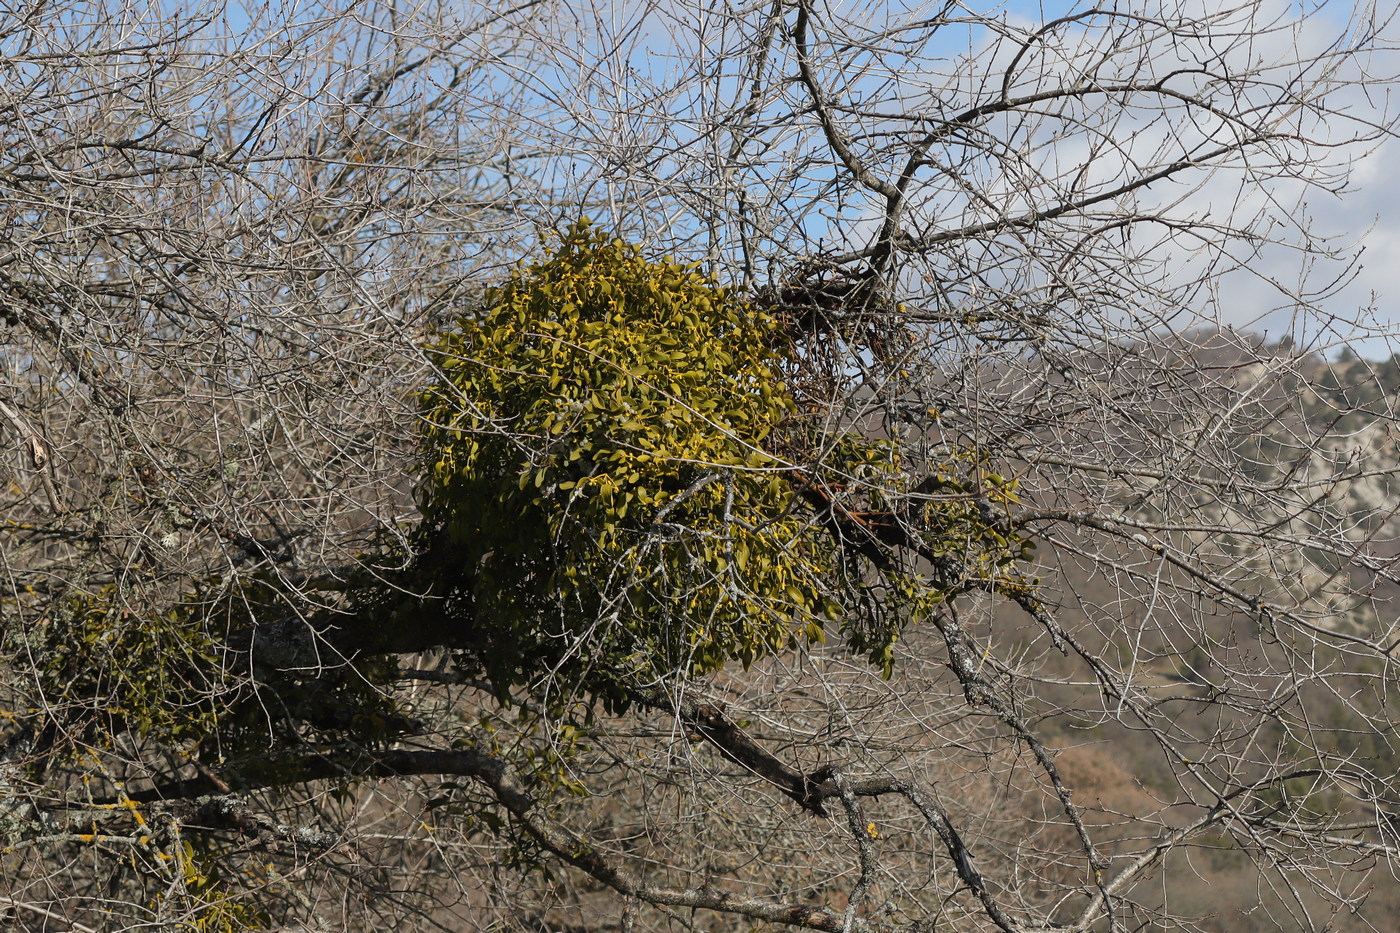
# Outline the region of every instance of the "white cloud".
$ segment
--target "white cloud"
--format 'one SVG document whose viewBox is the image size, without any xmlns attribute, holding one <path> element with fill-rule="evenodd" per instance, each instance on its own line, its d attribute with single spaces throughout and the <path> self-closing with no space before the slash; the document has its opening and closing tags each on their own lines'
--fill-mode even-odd
<svg viewBox="0 0 1400 933">
<path fill-rule="evenodd" d="M 1195 1 L 1133 7 L 1144 19 L 1122 22 L 1103 17 L 1059 29 L 1024 56 L 1015 89 L 1023 93 L 1050 85 L 1164 82 L 1172 90 L 1214 100 L 1224 112 L 1243 114 L 1275 137 L 1136 192 L 1118 203 L 1161 220 L 1160 228 L 1140 227 L 1137 248 L 1124 251 L 1153 275 L 1156 292 L 1170 301 L 1174 282 L 1191 300 L 1173 326 L 1219 325 L 1298 336 L 1321 346 L 1357 336 L 1368 354 L 1390 353 L 1383 334 L 1400 330 L 1400 193 L 1391 181 L 1394 148 L 1364 139 L 1394 119 L 1388 108 L 1395 42 L 1371 37 L 1391 28 L 1385 16 L 1363 7 L 1303 11 L 1295 5 L 1269 0 L 1228 8 Z M 1032 204 L 1046 205 L 1076 193 L 1099 193 L 1181 158 L 1193 157 L 1229 139 L 1237 125 L 1198 106 L 1151 106 L 1151 94 L 1098 97 L 1098 109 L 1067 104 L 1039 119 L 985 127 L 1007 152 L 964 173 L 983 201 L 933 181 L 918 209 L 933 229 L 1015 214 Z M 989 81 L 1021 46 L 988 37 L 974 60 Z M 1010 12 L 1007 25 L 1029 36 L 1046 18 Z M 1165 27 L 1190 16 L 1211 23 L 1197 35 Z M 1238 232 L 1222 252 L 1223 233 L 1197 240 L 1181 232 L 1187 228 Z M 1350 43 L 1376 50 L 1352 56 L 1338 53 Z M 1355 158 L 1348 191 L 1338 193 L 1348 163 Z M 1210 271 L 1212 288 L 1186 288 Z"/>
</svg>

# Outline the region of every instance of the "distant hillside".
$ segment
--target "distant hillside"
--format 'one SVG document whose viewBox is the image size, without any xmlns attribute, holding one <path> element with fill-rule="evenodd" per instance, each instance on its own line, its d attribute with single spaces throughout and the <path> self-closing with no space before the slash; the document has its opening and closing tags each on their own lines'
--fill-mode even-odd
<svg viewBox="0 0 1400 933">
<path fill-rule="evenodd" d="M 1400 587 L 1388 577 L 1400 550 L 1398 478 L 1400 474 L 1400 355 L 1383 362 L 1237 355 L 1209 344 L 1192 348 L 1158 347 L 1153 354 L 1183 353 L 1184 368 L 1219 392 L 1224 410 L 1247 412 L 1219 432 L 1223 449 L 1237 459 L 1217 476 L 1109 477 L 1098 506 L 1118 496 L 1124 523 L 1138 522 L 1147 538 L 1293 608 L 1322 629 L 1384 641 L 1396 635 Z M 1272 755 L 1296 754 L 1304 746 L 1326 748 L 1353 773 L 1387 781 L 1400 770 L 1400 730 L 1388 726 L 1394 675 L 1376 655 L 1308 643 L 1305 649 L 1265 616 L 1213 607 L 1198 598 L 1199 581 L 1127 542 L 1116 551 L 1101 538 L 1055 530 L 1062 546 L 1046 556 L 1045 579 L 1057 587 L 1045 597 L 1086 648 L 1120 665 L 1123 692 L 1170 714 L 1182 758 L 1209 760 L 1215 743 L 1228 743 L 1241 763 L 1257 757 L 1262 774 Z M 1043 678 L 1035 699 L 1057 725 L 1061 768 L 1105 835 L 1133 839 L 1175 824 L 1188 772 L 1164 753 L 1158 737 L 1106 715 L 1095 720 L 1056 711 L 1093 709 L 1103 685 L 1085 679 L 1076 658 L 1042 650 Z M 1299 902 L 1322 910 L 1324 901 L 1305 890 L 1286 894 L 1261 887 L 1259 871 L 1227 835 L 1183 851 L 1170 895 L 1174 911 L 1208 916 L 1200 928 L 1218 933 L 1274 933 L 1285 927 L 1270 915 L 1288 915 Z M 1389 839 L 1390 813 L 1349 809 L 1338 795 L 1302 778 L 1278 789 L 1277 809 L 1312 819 Z M 1388 928 L 1400 909 L 1400 883 L 1390 882 L 1369 892 L 1354 929 Z M 1278 673 L 1290 667 L 1312 674 L 1290 694 L 1278 695 Z M 1005 618 L 989 619 L 982 635 L 994 640 Z M 1324 542 L 1354 541 L 1348 553 Z M 1191 504 L 1191 522 L 1181 520 L 1183 500 Z M 1256 546 L 1264 531 L 1277 546 Z M 1250 727 L 1264 711 L 1264 730 Z"/>
</svg>

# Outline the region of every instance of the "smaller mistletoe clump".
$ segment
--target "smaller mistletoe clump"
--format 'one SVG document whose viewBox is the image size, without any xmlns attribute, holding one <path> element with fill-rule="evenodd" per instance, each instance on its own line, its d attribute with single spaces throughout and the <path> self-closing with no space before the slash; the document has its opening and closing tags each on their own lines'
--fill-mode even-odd
<svg viewBox="0 0 1400 933">
<path fill-rule="evenodd" d="M 111 748 L 117 735 L 127 732 L 175 747 L 192 748 L 216 733 L 220 720 L 219 711 L 230 698 L 221 646 L 195 611 L 183 603 L 159 614 L 139 614 L 125 607 L 116 586 L 110 584 L 93 593 L 74 595 L 32 632 L 9 631 L 5 643 L 6 649 L 34 659 L 38 689 L 55 719 L 61 721 L 64 751 L 77 755 L 84 746 L 102 750 Z"/>
</svg>

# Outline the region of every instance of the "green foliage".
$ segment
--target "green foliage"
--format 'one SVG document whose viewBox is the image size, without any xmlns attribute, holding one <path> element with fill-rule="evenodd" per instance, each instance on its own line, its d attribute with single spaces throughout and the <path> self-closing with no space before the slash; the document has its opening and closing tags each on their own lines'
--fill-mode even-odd
<svg viewBox="0 0 1400 933">
<path fill-rule="evenodd" d="M 277 759 L 266 754 L 270 745 L 316 743 L 328 746 L 349 740 L 357 747 L 390 740 L 414 724 L 397 709 L 386 686 L 398 672 L 395 660 L 387 655 L 360 659 L 355 663 L 281 670 L 265 669 L 252 679 L 244 658 L 231 647 L 258 617 L 276 617 L 296 596 L 257 576 L 232 585 L 209 580 L 208 592 L 191 593 L 161 613 L 139 613 L 127 608 L 115 586 L 74 597 L 30 632 L 8 631 L 5 648 L 33 659 L 37 692 L 65 726 L 59 733 L 74 753 L 111 748 L 115 736 L 127 731 L 196 757 L 217 756 L 228 775 L 245 769 L 239 760 L 246 755 L 261 778 L 276 777 Z"/>
<path fill-rule="evenodd" d="M 570 229 L 545 261 L 520 269 L 430 347 L 438 374 L 422 394 L 423 458 L 419 502 L 431 533 L 452 543 L 480 637 L 479 661 L 498 688 L 531 683 L 548 673 L 594 690 L 671 671 L 711 672 L 734 660 L 744 665 L 803 640 L 819 642 L 837 617 L 852 647 L 888 670 L 899 629 L 948 594 L 949 573 L 861 566 L 833 535 L 826 495 L 848 510 L 887 511 L 910 486 L 895 445 L 849 428 L 833 431 L 824 417 L 800 418 L 781 373 L 801 360 L 770 317 L 687 265 L 646 259 L 637 247 L 600 235 L 583 222 Z M 908 518 L 920 531 L 924 555 L 935 554 L 993 588 L 1014 583 L 1006 565 L 1027 558 L 1027 542 L 982 513 L 988 503 L 1014 501 L 1014 482 L 990 475 L 972 452 L 953 455 Z M 872 577 L 891 604 L 871 609 Z"/>
<path fill-rule="evenodd" d="M 420 503 L 429 521 L 445 529 L 474 576 L 475 619 L 495 644 L 519 649 L 485 658 L 497 682 L 516 682 L 571 659 L 620 671 L 655 666 L 713 671 L 732 658 L 746 664 L 805 635 L 819 638 L 826 605 L 820 580 L 830 563 L 830 546 L 793 512 L 791 487 L 763 442 L 793 406 L 780 378 L 773 321 L 686 265 L 648 260 L 633 246 L 595 234 L 580 223 L 545 262 L 519 271 L 487 296 L 485 314 L 465 318 L 433 348 L 441 375 L 423 394 L 425 465 Z"/>
<path fill-rule="evenodd" d="M 114 586 L 108 586 L 95 593 L 75 597 L 27 638 L 25 649 L 36 660 L 39 694 L 68 720 L 70 737 L 104 746 L 114 734 L 126 730 L 174 745 L 192 745 L 212 734 L 218 722 L 218 685 L 223 653 L 199 620 L 180 605 L 158 615 L 138 615 L 123 607 Z"/>
</svg>

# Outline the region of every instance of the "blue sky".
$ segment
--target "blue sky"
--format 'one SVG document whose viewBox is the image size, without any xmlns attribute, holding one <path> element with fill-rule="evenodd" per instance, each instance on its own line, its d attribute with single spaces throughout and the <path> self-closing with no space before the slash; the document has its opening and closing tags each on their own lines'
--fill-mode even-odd
<svg viewBox="0 0 1400 933">
<path fill-rule="evenodd" d="M 1340 286 L 1326 300 L 1325 308 L 1336 316 L 1330 321 L 1294 319 L 1290 310 L 1281 307 L 1277 291 L 1259 286 L 1268 279 L 1286 285 L 1299 277 L 1298 254 L 1286 249 L 1265 247 L 1251 261 L 1251 274 L 1237 273 L 1221 282 L 1220 323 L 1279 335 L 1290 330 L 1329 344 L 1344 336 L 1362 336 L 1361 350 L 1371 356 L 1388 356 L 1392 348 L 1381 332 L 1400 325 L 1400 211 L 1392 167 L 1396 149 L 1388 143 L 1359 158 L 1352 176 L 1352 190 L 1340 196 L 1280 183 L 1270 191 L 1243 189 L 1223 179 L 1210 181 L 1198 192 L 1186 194 L 1177 211 L 1202 217 L 1220 213 L 1229 203 L 1248 204 L 1257 201 L 1284 221 L 1306 214 L 1314 231 L 1329 244 L 1344 249 L 1355 246 L 1356 265 L 1323 264 L 1312 271 L 1316 282 L 1325 282 L 1341 274 Z M 1000 12 L 1029 24 L 1053 19 L 1085 4 L 1015 1 L 1002 4 L 967 4 L 978 13 Z M 535 94 L 567 96 L 572 90 L 565 68 L 548 75 L 519 76 L 513 80 L 539 80 Z M 829 6 L 855 16 L 868 9 L 872 21 L 912 5 L 901 3 L 867 4 L 829 0 Z M 1347 3 L 1336 3 L 1314 22 L 1320 30 L 1343 21 L 1353 8 Z M 1370 107 L 1379 113 L 1387 101 L 1359 94 L 1344 104 L 1364 116 Z M 958 33 L 945 32 L 949 55 L 968 52 L 965 32 L 960 47 Z M 664 36 L 650 37 L 653 52 L 665 57 Z M 623 21 L 638 7 L 623 2 L 615 8 Z M 578 68 L 587 69 L 587 51 L 579 48 Z M 236 31 L 240 18 L 232 10 L 227 23 Z M 593 102 L 580 100 L 574 104 L 584 115 Z M 1285 12 L 1284 0 L 1262 0 Z M 1163 197 L 1177 197 L 1170 188 L 1155 193 Z M 560 171 L 569 171 L 566 160 L 560 160 Z M 629 80 L 628 75 L 618 74 L 619 83 Z M 1187 5 L 1207 0 L 1182 0 Z M 648 127 L 639 129 L 644 141 Z"/>
<path fill-rule="evenodd" d="M 1366 357 L 1383 358 L 1400 351 L 1400 341 L 1389 335 L 1400 330 L 1400 182 L 1394 169 L 1400 154 L 1394 139 L 1376 143 L 1369 151 L 1357 150 L 1348 190 L 1335 194 L 1279 183 L 1273 190 L 1250 192 L 1209 184 L 1185 206 L 1202 215 L 1219 209 L 1221 198 L 1278 198 L 1277 212 L 1293 217 L 1306 216 L 1309 227 L 1322 243 L 1338 250 L 1342 260 L 1320 263 L 1309 271 L 1316 289 L 1337 281 L 1321 305 L 1336 318 L 1301 320 L 1288 308 L 1278 308 L 1278 293 L 1260 284 L 1263 278 L 1288 286 L 1303 274 L 1296 251 L 1264 247 L 1250 265 L 1255 274 L 1235 273 L 1221 281 L 1221 323 L 1276 336 L 1291 332 L 1305 340 L 1329 346 L 1333 354 L 1344 337 Z M 1014 2 L 972 7 L 980 11 L 1003 10 L 1009 15 L 1044 22 L 1085 4 Z M 1381 115 L 1389 105 L 1390 88 L 1356 94 L 1339 105 L 1362 120 Z M 1319 34 L 1342 27 L 1357 7 L 1345 0 L 1322 6 L 1309 28 Z M 1377 72 L 1396 74 L 1398 66 L 1383 53 L 1373 64 Z M 1391 24 L 1387 25 L 1389 56 L 1393 56 L 1399 31 Z M 1314 10 L 1314 5 L 1294 5 L 1293 11 Z M 1380 10 L 1380 16 L 1395 16 L 1394 10 Z M 1305 30 L 1299 41 L 1309 39 Z"/>
<path fill-rule="evenodd" d="M 1357 157 L 1348 191 L 1338 193 L 1285 180 L 1252 182 L 1236 170 L 1192 177 L 1199 189 L 1163 184 L 1142 195 L 1145 210 L 1155 203 L 1170 204 L 1174 216 L 1201 219 L 1258 216 L 1264 234 L 1297 243 L 1305 227 L 1321 246 L 1337 250 L 1337 260 L 1316 259 L 1306 270 L 1299 251 L 1286 245 L 1259 245 L 1248 257 L 1248 268 L 1222 278 L 1212 322 L 1278 337 L 1287 334 L 1335 354 L 1342 340 L 1355 339 L 1357 349 L 1369 356 L 1384 357 L 1400 347 L 1392 347 L 1387 333 L 1400 325 L 1400 211 L 1391 167 L 1396 151 L 1393 143 L 1346 150 Z M 1286 55 L 1295 46 L 1313 54 L 1321 51 L 1347 23 L 1354 9 L 1350 3 L 1335 3 L 1320 10 L 1308 7 L 1309 19 L 1295 32 L 1284 31 L 1259 38 L 1258 51 Z M 1059 17 L 1086 4 L 1014 2 L 1003 4 L 968 4 L 977 13 L 1001 12 L 1012 19 L 1023 18 L 1027 26 Z M 1389 86 L 1364 90 L 1342 88 L 1330 104 L 1362 120 L 1382 118 L 1388 105 Z M 1291 19 L 1301 9 L 1282 0 L 1261 0 L 1262 20 L 1275 16 Z M 1291 290 L 1317 295 L 1321 314 L 1303 313 L 1286 295 Z M 949 56 L 968 52 L 966 33 L 946 32 Z M 826 6 L 849 17 L 858 16 L 864 5 L 833 0 Z M 872 22 L 891 12 L 903 12 L 904 4 L 869 6 Z M 1180 6 L 1214 12 L 1221 6 L 1204 0 L 1183 0 Z M 1395 74 L 1399 69 L 1381 56 L 1368 64 L 1373 70 Z M 1326 139 L 1333 129 L 1314 127 L 1318 138 Z M 937 46 L 921 50 L 924 56 L 937 52 Z"/>
</svg>

